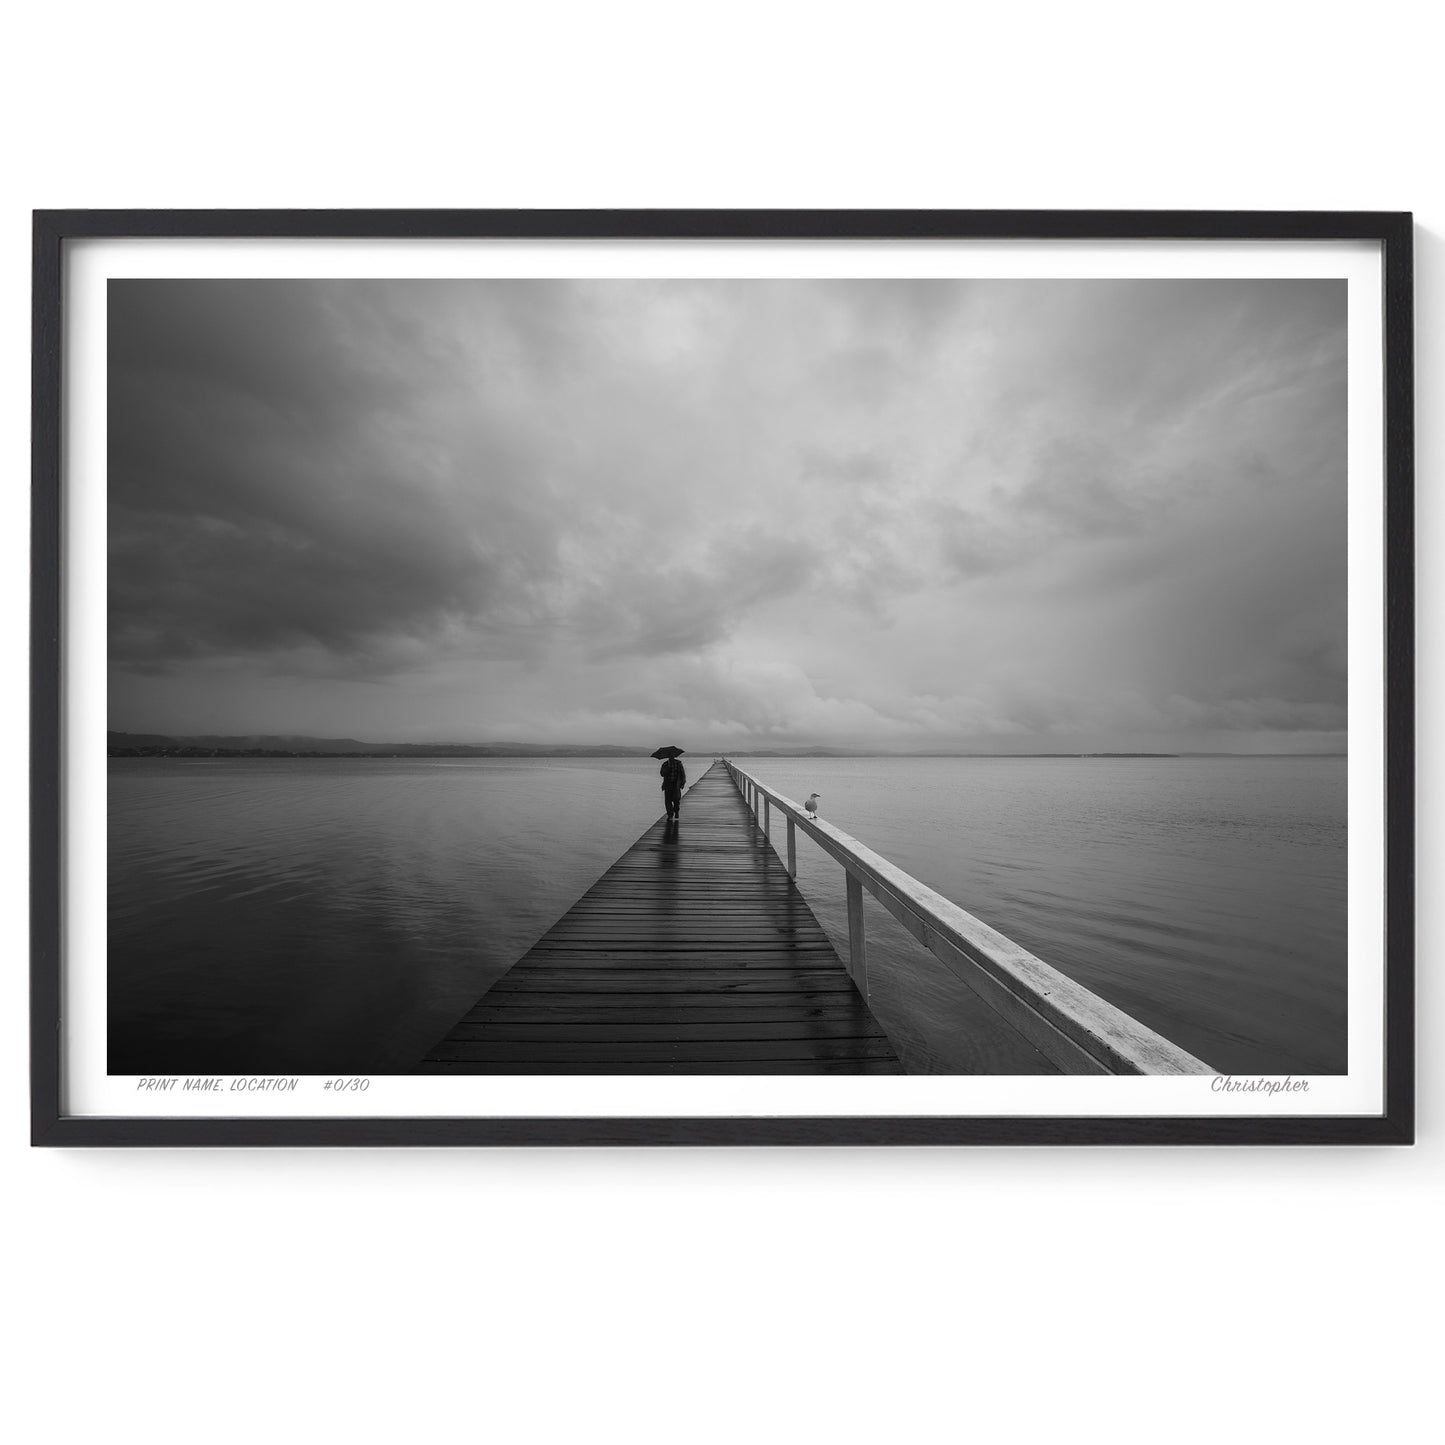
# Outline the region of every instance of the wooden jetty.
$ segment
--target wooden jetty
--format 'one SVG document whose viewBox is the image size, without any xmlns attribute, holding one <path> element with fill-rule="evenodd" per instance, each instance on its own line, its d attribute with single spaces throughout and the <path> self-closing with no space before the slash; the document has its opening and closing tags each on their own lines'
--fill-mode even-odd
<svg viewBox="0 0 1445 1445">
<path fill-rule="evenodd" d="M 723 764 L 717 762 L 685 793 L 678 823 L 655 823 L 427 1055 L 422 1073 L 568 1074 L 620 1073 L 761 1074 L 902 1073 L 896 1054 L 780 858 L 762 842 L 753 818 Z"/>
<path fill-rule="evenodd" d="M 868 967 L 862 894 L 868 892 L 1052 1067 L 1070 1074 L 1213 1074 L 1213 1069 L 791 800 L 724 759 L 712 766 L 684 797 L 680 823 L 656 822 L 426 1056 L 419 1072 L 516 1074 L 687 1073 L 902 1073 L 894 1047 L 868 1007 Z M 846 970 L 794 882 L 799 831 L 843 866 L 847 878 L 848 956 Z M 786 825 L 785 852 L 773 849 L 774 819 Z"/>
</svg>

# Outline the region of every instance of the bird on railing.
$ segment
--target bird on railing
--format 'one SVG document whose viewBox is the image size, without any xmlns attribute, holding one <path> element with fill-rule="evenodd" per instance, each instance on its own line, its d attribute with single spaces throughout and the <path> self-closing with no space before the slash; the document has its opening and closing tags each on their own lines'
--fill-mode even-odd
<svg viewBox="0 0 1445 1445">
<path fill-rule="evenodd" d="M 804 808 L 810 818 L 816 820 L 817 812 L 817 804 L 820 794 L 816 792 L 812 792 L 804 802 Z"/>
</svg>

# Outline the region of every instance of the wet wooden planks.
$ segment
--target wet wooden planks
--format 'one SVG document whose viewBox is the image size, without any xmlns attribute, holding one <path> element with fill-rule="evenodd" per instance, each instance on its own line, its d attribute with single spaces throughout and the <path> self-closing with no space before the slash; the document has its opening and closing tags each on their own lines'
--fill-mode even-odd
<svg viewBox="0 0 1445 1445">
<path fill-rule="evenodd" d="M 659 820 L 428 1054 L 421 1072 L 521 1074 L 556 1073 L 902 1073 L 897 1056 L 777 854 L 767 846 L 720 763 L 715 765 L 686 793 L 677 825 Z"/>
</svg>

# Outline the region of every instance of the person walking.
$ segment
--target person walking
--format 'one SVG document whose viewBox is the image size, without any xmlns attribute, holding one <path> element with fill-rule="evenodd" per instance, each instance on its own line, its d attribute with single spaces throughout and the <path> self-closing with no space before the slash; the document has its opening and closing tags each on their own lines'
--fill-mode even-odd
<svg viewBox="0 0 1445 1445">
<path fill-rule="evenodd" d="M 683 788 L 686 784 L 686 775 L 684 767 L 678 757 L 672 755 L 664 761 L 660 770 L 667 818 L 676 820 L 680 815 L 680 805 Z"/>
</svg>

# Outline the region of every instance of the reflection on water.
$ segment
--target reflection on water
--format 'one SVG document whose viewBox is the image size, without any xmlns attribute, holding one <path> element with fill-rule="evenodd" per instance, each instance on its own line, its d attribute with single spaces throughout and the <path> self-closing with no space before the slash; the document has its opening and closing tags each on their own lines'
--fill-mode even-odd
<svg viewBox="0 0 1445 1445">
<path fill-rule="evenodd" d="M 246 760 L 112 760 L 110 774 L 110 1066 L 113 1072 L 378 1072 L 407 1069 L 663 810 L 652 760 Z M 1327 1073 L 1345 1068 L 1345 767 L 1343 759 L 760 759 L 748 765 L 764 781 L 795 797 L 821 791 L 824 817 L 1219 1069 Z M 972 1011 L 964 987 L 869 900 L 871 1002 L 915 1071 L 967 1072 L 982 1066 L 959 1022 Z M 847 936 L 842 870 L 800 837 L 798 879 L 836 943 Z"/>
</svg>

